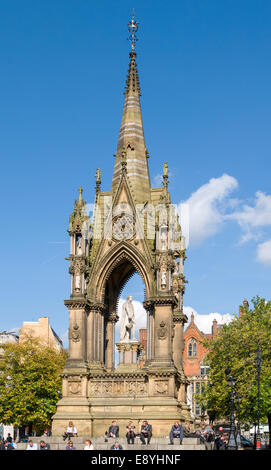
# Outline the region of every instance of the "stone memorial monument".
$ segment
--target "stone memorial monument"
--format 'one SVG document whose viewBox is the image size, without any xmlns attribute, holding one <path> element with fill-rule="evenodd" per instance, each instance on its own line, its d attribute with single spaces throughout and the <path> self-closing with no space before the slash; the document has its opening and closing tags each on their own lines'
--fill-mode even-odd
<svg viewBox="0 0 271 470">
<path fill-rule="evenodd" d="M 129 24 L 131 46 L 129 67 L 125 91 L 125 99 L 110 191 L 101 191 L 101 170 L 96 171 L 95 209 L 91 221 L 87 211 L 81 187 L 70 218 L 69 229 L 70 241 L 69 272 L 71 276 L 71 293 L 65 304 L 69 311 L 69 356 L 62 373 L 62 398 L 58 403 L 52 426 L 53 436 L 61 436 L 70 419 L 74 422 L 80 436 L 102 436 L 113 420 L 117 419 L 120 430 L 120 435 L 124 435 L 127 422 L 131 420 L 139 427 L 143 419 L 151 422 L 154 436 L 166 436 L 174 421 L 179 420 L 185 425 L 192 422 L 186 395 L 188 383 L 183 367 L 183 328 L 188 319 L 183 312 L 183 297 L 186 282 L 184 274 L 185 247 L 181 227 L 176 212 L 172 208 L 168 185 L 168 164 L 164 163 L 162 187 L 151 188 L 149 169 L 150 156 L 146 147 L 140 103 L 140 88 L 136 60 L 135 44 L 138 25 L 133 16 Z M 143 305 L 146 312 L 147 335 L 145 361 L 143 367 L 138 366 L 139 343 L 135 336 L 135 318 L 131 295 L 123 306 L 120 319 L 117 314 L 120 295 L 124 286 L 134 273 L 138 273 L 142 278 L 145 288 L 145 299 Z M 117 344 L 120 358 L 119 365 L 115 368 L 115 324 L 120 321 L 120 340 Z M 93 155 L 92 163 L 99 156 Z M 86 237 L 87 232 L 92 234 L 91 238 Z M 108 77 L 108 87 L 112 83 Z"/>
</svg>

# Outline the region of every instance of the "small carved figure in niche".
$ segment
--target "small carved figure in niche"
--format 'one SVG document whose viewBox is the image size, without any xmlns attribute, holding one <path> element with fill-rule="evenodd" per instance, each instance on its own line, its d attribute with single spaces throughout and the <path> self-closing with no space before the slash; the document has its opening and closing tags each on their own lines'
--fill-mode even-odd
<svg viewBox="0 0 271 470">
<path fill-rule="evenodd" d="M 179 259 L 176 257 L 174 260 L 174 273 L 172 274 L 177 274 L 177 276 L 180 272 L 180 266 Z"/>
<path fill-rule="evenodd" d="M 81 277 L 79 274 L 76 274 L 75 277 L 75 289 L 76 291 L 80 291 Z"/>
<path fill-rule="evenodd" d="M 78 236 L 76 242 L 76 254 L 80 256 L 82 255 L 82 237 L 80 236 Z"/>
<path fill-rule="evenodd" d="M 167 275 L 166 271 L 162 271 L 161 274 L 161 285 L 162 287 L 166 287 L 167 281 Z"/>
</svg>

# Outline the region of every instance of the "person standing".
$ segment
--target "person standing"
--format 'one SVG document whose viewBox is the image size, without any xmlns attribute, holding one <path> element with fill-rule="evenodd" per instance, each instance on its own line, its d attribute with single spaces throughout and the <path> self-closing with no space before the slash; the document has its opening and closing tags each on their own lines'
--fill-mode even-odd
<svg viewBox="0 0 271 470">
<path fill-rule="evenodd" d="M 223 435 L 222 432 L 217 438 L 216 436 L 214 443 L 213 450 L 226 450 L 226 440 Z"/>
</svg>

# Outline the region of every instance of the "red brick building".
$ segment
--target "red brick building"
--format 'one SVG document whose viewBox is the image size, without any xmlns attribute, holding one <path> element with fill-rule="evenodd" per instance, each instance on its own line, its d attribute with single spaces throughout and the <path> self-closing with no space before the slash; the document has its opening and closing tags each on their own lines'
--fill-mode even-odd
<svg viewBox="0 0 271 470">
<path fill-rule="evenodd" d="M 203 391 L 207 384 L 209 372 L 209 367 L 205 364 L 205 359 L 208 352 L 202 343 L 205 338 L 212 339 L 216 336 L 218 331 L 221 326 L 217 324 L 217 320 L 213 319 L 212 332 L 209 334 L 205 334 L 201 331 L 199 329 L 195 323 L 194 314 L 192 314 L 191 319 L 184 333 L 184 350 L 183 355 L 184 371 L 190 383 L 187 392 L 187 400 L 191 409 L 191 413 L 195 420 L 195 424 L 202 422 L 208 423 L 209 418 L 206 412 L 208 410 L 204 410 L 195 402 L 194 397 L 195 393 Z"/>
</svg>

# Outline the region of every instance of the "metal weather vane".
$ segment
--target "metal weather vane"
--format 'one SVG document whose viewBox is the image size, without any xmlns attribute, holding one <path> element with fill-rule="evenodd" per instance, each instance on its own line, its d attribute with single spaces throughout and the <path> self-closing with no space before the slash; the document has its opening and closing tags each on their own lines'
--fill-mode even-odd
<svg viewBox="0 0 271 470">
<path fill-rule="evenodd" d="M 136 34 L 137 33 L 139 24 L 135 19 L 135 14 L 133 9 L 132 16 L 132 18 L 130 22 L 128 23 L 128 27 L 129 35 L 128 39 L 131 43 L 131 48 L 133 53 L 134 52 L 135 46 L 136 41 L 138 41 L 138 37 L 137 39 Z"/>
</svg>

